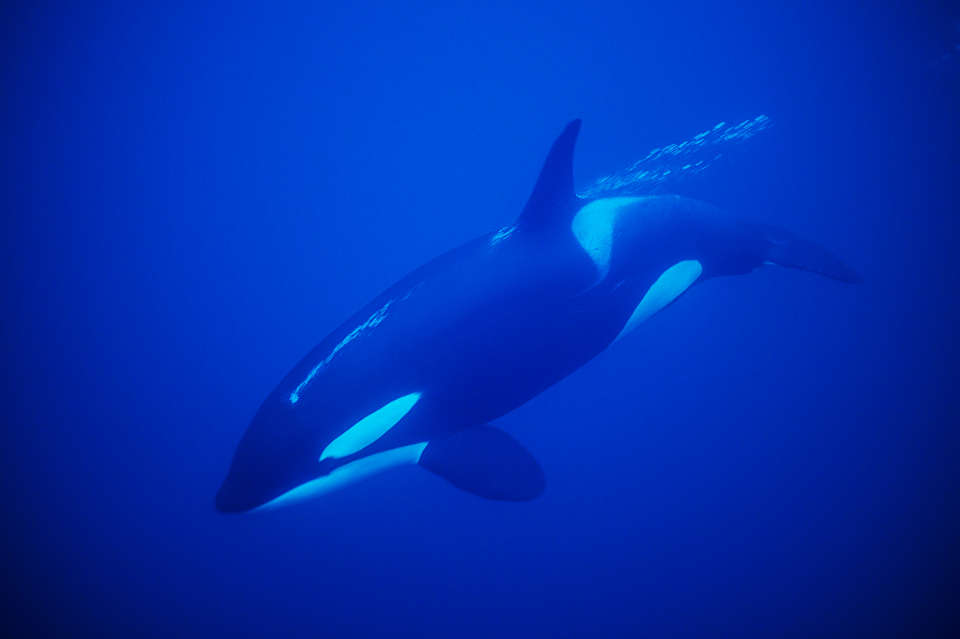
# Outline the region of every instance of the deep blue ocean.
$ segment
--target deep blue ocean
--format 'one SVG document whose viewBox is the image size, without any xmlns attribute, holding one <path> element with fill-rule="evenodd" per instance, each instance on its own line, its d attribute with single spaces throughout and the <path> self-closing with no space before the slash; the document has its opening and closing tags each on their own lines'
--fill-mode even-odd
<svg viewBox="0 0 960 639">
<path fill-rule="evenodd" d="M 960 173 L 960 11 L 949 3 L 461 2 L 360 2 L 348 3 L 4 3 L 2 9 L 2 263 L 4 275 L 3 572 L 4 636 L 108 637 L 948 637 L 960 618 L 960 516 L 957 306 Z M 261 402 L 297 361 L 356 310 L 413 268 L 469 239 L 511 223 L 524 205 L 552 140 L 573 117 L 584 119 L 574 165 L 578 188 L 627 167 L 652 149 L 760 115 L 772 125 L 672 189 L 745 217 L 780 225 L 827 247 L 864 275 L 854 286 L 779 267 L 705 282 L 581 369 L 498 422 L 540 460 L 548 485 L 542 497 L 522 504 L 483 500 L 415 467 L 397 469 L 302 505 L 255 515 L 223 515 L 213 501 L 241 436 Z"/>
</svg>

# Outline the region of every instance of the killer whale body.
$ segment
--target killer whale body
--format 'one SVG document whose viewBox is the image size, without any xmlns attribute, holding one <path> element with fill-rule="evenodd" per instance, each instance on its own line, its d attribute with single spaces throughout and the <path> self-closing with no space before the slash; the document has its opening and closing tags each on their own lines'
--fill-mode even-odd
<svg viewBox="0 0 960 639">
<path fill-rule="evenodd" d="M 401 464 L 418 464 L 466 491 L 491 499 L 525 501 L 540 495 L 546 483 L 539 463 L 511 435 L 488 425 L 568 375 L 646 319 L 674 301 L 691 286 L 710 277 L 747 273 L 767 263 L 803 269 L 845 282 L 858 282 L 859 276 L 827 250 L 775 227 L 739 222 L 709 204 L 674 195 L 581 199 L 573 185 L 573 152 L 581 121 L 573 120 L 553 144 L 529 200 L 515 223 L 447 252 L 410 273 L 353 315 L 300 361 L 263 402 L 241 440 L 215 502 L 221 512 L 240 512 L 270 508 L 308 499 Z"/>
</svg>

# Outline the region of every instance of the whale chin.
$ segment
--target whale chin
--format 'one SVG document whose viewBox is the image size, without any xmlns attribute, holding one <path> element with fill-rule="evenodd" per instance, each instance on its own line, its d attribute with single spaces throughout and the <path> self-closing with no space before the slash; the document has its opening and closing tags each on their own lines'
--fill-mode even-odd
<svg viewBox="0 0 960 639">
<path fill-rule="evenodd" d="M 237 483 L 233 481 L 228 477 L 223 483 L 217 493 L 215 499 L 215 507 L 219 512 L 226 513 L 242 513 L 247 512 L 263 504 L 265 500 L 254 499 L 247 493 L 238 489 Z"/>
<path fill-rule="evenodd" d="M 424 441 L 371 454 L 338 466 L 323 474 L 314 474 L 283 490 L 268 495 L 254 483 L 247 483 L 242 480 L 250 475 L 228 474 L 216 496 L 215 503 L 217 510 L 226 513 L 239 513 L 272 509 L 309 500 L 339 489 L 345 486 L 396 467 L 417 464 L 428 442 Z"/>
</svg>

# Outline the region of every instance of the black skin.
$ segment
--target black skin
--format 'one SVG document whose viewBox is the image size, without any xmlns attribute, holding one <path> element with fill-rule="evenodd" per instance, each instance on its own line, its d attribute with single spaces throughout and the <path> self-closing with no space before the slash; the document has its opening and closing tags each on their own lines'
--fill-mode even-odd
<svg viewBox="0 0 960 639">
<path fill-rule="evenodd" d="M 614 340 L 645 292 L 667 268 L 683 260 L 699 260 L 704 270 L 698 282 L 711 277 L 748 273 L 768 261 L 810 270 L 844 281 L 857 281 L 856 274 L 824 249 L 776 228 L 736 221 L 711 205 L 678 196 L 653 196 L 636 199 L 623 210 L 614 228 L 609 272 L 604 278 L 571 229 L 571 219 L 588 202 L 573 195 L 571 152 L 580 122 L 574 121 L 556 141 L 525 210 L 505 239 L 492 232 L 442 255 L 413 271 L 353 315 L 299 362 L 263 402 L 243 436 L 215 503 L 221 512 L 240 512 L 253 509 L 308 481 L 367 455 L 415 443 L 434 441 L 496 419 L 522 405 L 593 358 Z M 318 460 L 325 447 L 359 420 L 397 398 L 415 392 L 423 394 L 408 414 L 382 437 L 351 456 Z"/>
</svg>

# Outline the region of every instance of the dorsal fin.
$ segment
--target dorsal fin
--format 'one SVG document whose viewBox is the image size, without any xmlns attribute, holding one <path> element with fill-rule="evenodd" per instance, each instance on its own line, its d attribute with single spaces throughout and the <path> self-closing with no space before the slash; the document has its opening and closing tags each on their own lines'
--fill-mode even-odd
<svg viewBox="0 0 960 639">
<path fill-rule="evenodd" d="M 581 119 L 575 119 L 569 123 L 553 144 L 542 168 L 534 189 L 517 221 L 517 226 L 522 229 L 539 229 L 568 223 L 578 208 L 579 199 L 575 192 L 573 180 L 573 152 L 581 124 Z"/>
</svg>

